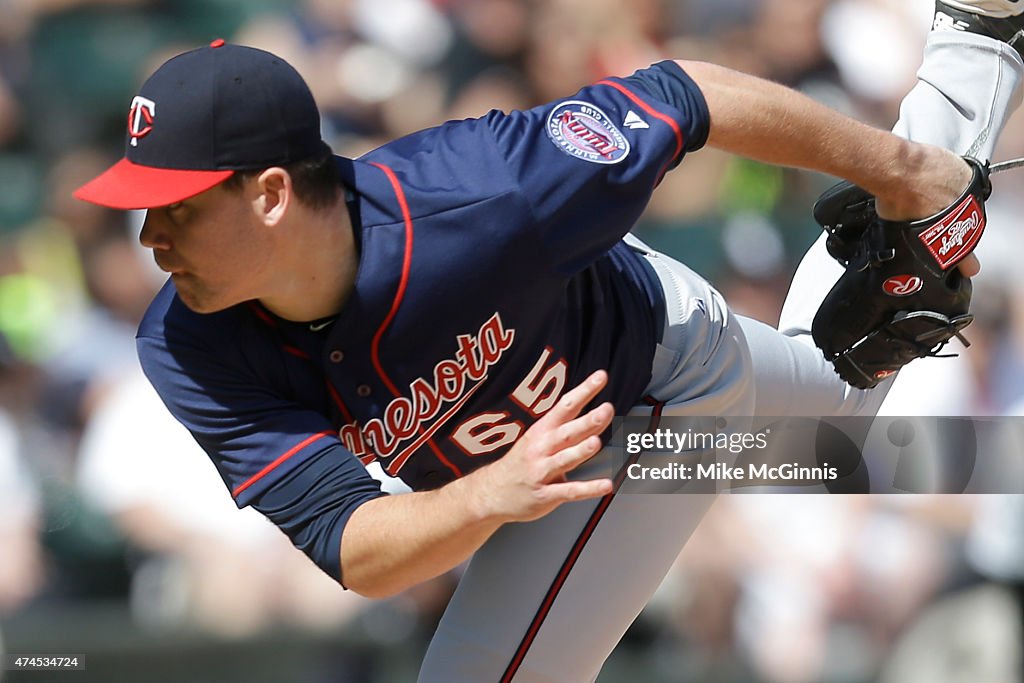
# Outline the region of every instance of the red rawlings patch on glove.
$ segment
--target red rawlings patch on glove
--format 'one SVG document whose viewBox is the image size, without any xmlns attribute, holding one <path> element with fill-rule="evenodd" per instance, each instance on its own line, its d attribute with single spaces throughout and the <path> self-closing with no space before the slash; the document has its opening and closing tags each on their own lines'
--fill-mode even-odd
<svg viewBox="0 0 1024 683">
<path fill-rule="evenodd" d="M 955 265 L 973 250 L 982 236 L 986 224 L 985 213 L 975 195 L 969 195 L 940 221 L 920 233 L 918 237 L 926 249 L 944 272 Z"/>
</svg>

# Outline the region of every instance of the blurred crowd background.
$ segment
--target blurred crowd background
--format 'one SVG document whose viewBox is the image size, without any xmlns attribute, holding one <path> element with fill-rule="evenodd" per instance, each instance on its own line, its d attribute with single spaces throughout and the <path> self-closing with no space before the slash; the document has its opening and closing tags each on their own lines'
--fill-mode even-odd
<svg viewBox="0 0 1024 683">
<path fill-rule="evenodd" d="M 257 513 L 237 511 L 205 455 L 167 414 L 137 370 L 133 331 L 162 278 L 136 240 L 142 215 L 111 212 L 72 200 L 71 190 L 122 155 L 127 105 L 143 78 L 167 57 L 220 37 L 278 52 L 306 77 L 324 113 L 324 134 L 339 153 L 353 156 L 400 135 L 450 119 L 540 104 L 610 74 L 623 75 L 665 57 L 710 60 L 778 81 L 882 128 L 893 124 L 902 95 L 912 86 L 933 8 L 924 0 L 0 0 L 0 649 L 11 653 L 85 653 L 88 667 L 75 680 L 380 682 L 410 680 L 456 577 L 446 576 L 386 602 L 368 602 L 334 586 Z M 1024 576 L 1024 505 L 1017 496 L 771 496 L 725 496 L 712 509 L 656 598 L 630 631 L 599 681 L 803 683 L 1021 682 L 1021 583 Z M 712 279 L 736 309 L 774 324 L 794 265 L 818 232 L 808 209 L 831 178 L 771 168 L 704 149 L 666 177 L 636 232 Z M 1024 173 L 997 176 L 973 306 L 978 316 L 964 360 L 918 363 L 902 376 L 885 409 L 893 415 L 1016 415 L 1024 411 L 1024 290 L 1018 277 Z M 996 158 L 1024 155 L 1024 116 L 1018 116 L 1004 135 Z M 29 674 L 0 673 L 3 681 L 29 680 Z"/>
</svg>

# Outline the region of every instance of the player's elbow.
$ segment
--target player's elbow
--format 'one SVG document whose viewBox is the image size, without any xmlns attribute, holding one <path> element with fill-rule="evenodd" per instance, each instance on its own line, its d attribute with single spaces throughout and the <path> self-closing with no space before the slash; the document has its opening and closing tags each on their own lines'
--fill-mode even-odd
<svg viewBox="0 0 1024 683">
<path fill-rule="evenodd" d="M 346 583 L 346 587 L 353 592 L 363 597 L 371 599 L 380 600 L 388 599 L 396 596 L 403 592 L 404 588 L 376 583 L 370 583 L 353 585 Z"/>
<path fill-rule="evenodd" d="M 382 576 L 376 572 L 368 571 L 360 572 L 358 566 L 350 567 L 346 564 L 343 571 L 343 584 L 345 588 L 363 597 L 374 599 L 386 599 L 394 597 L 408 589 L 413 585 L 402 581 L 397 577 Z"/>
<path fill-rule="evenodd" d="M 350 524 L 345 530 L 341 538 L 339 557 L 342 583 L 348 589 L 364 597 L 375 599 L 384 599 L 393 597 L 411 587 L 412 583 L 407 580 L 407 573 L 401 564 L 390 560 L 392 556 L 387 545 L 379 544 L 375 533 L 367 533 L 357 518 L 356 524 Z"/>
</svg>

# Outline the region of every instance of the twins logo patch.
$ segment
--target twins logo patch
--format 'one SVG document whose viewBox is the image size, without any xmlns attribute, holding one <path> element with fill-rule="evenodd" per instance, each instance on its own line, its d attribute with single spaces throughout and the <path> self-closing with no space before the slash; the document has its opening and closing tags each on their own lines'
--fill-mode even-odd
<svg viewBox="0 0 1024 683">
<path fill-rule="evenodd" d="M 554 108 L 549 115 L 546 126 L 547 133 L 556 146 L 569 155 L 589 162 L 603 164 L 614 164 L 620 162 L 628 155 L 630 148 L 629 142 L 611 120 L 601 109 L 582 101 L 567 101 Z"/>
<path fill-rule="evenodd" d="M 909 296 L 921 290 L 923 286 L 923 280 L 919 276 L 913 275 L 900 275 L 886 279 L 883 283 L 882 287 L 885 293 L 890 296 L 897 297 Z"/>
</svg>

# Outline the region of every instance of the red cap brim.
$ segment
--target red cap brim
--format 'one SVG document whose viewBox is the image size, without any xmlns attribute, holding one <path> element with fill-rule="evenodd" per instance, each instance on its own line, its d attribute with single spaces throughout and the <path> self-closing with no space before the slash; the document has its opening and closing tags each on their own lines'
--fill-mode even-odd
<svg viewBox="0 0 1024 683">
<path fill-rule="evenodd" d="M 224 181 L 233 174 L 233 170 L 186 170 L 157 168 L 135 164 L 123 159 L 98 176 L 72 193 L 75 198 L 99 205 L 117 209 L 146 209 L 164 206 L 184 200 L 201 193 Z"/>
</svg>

